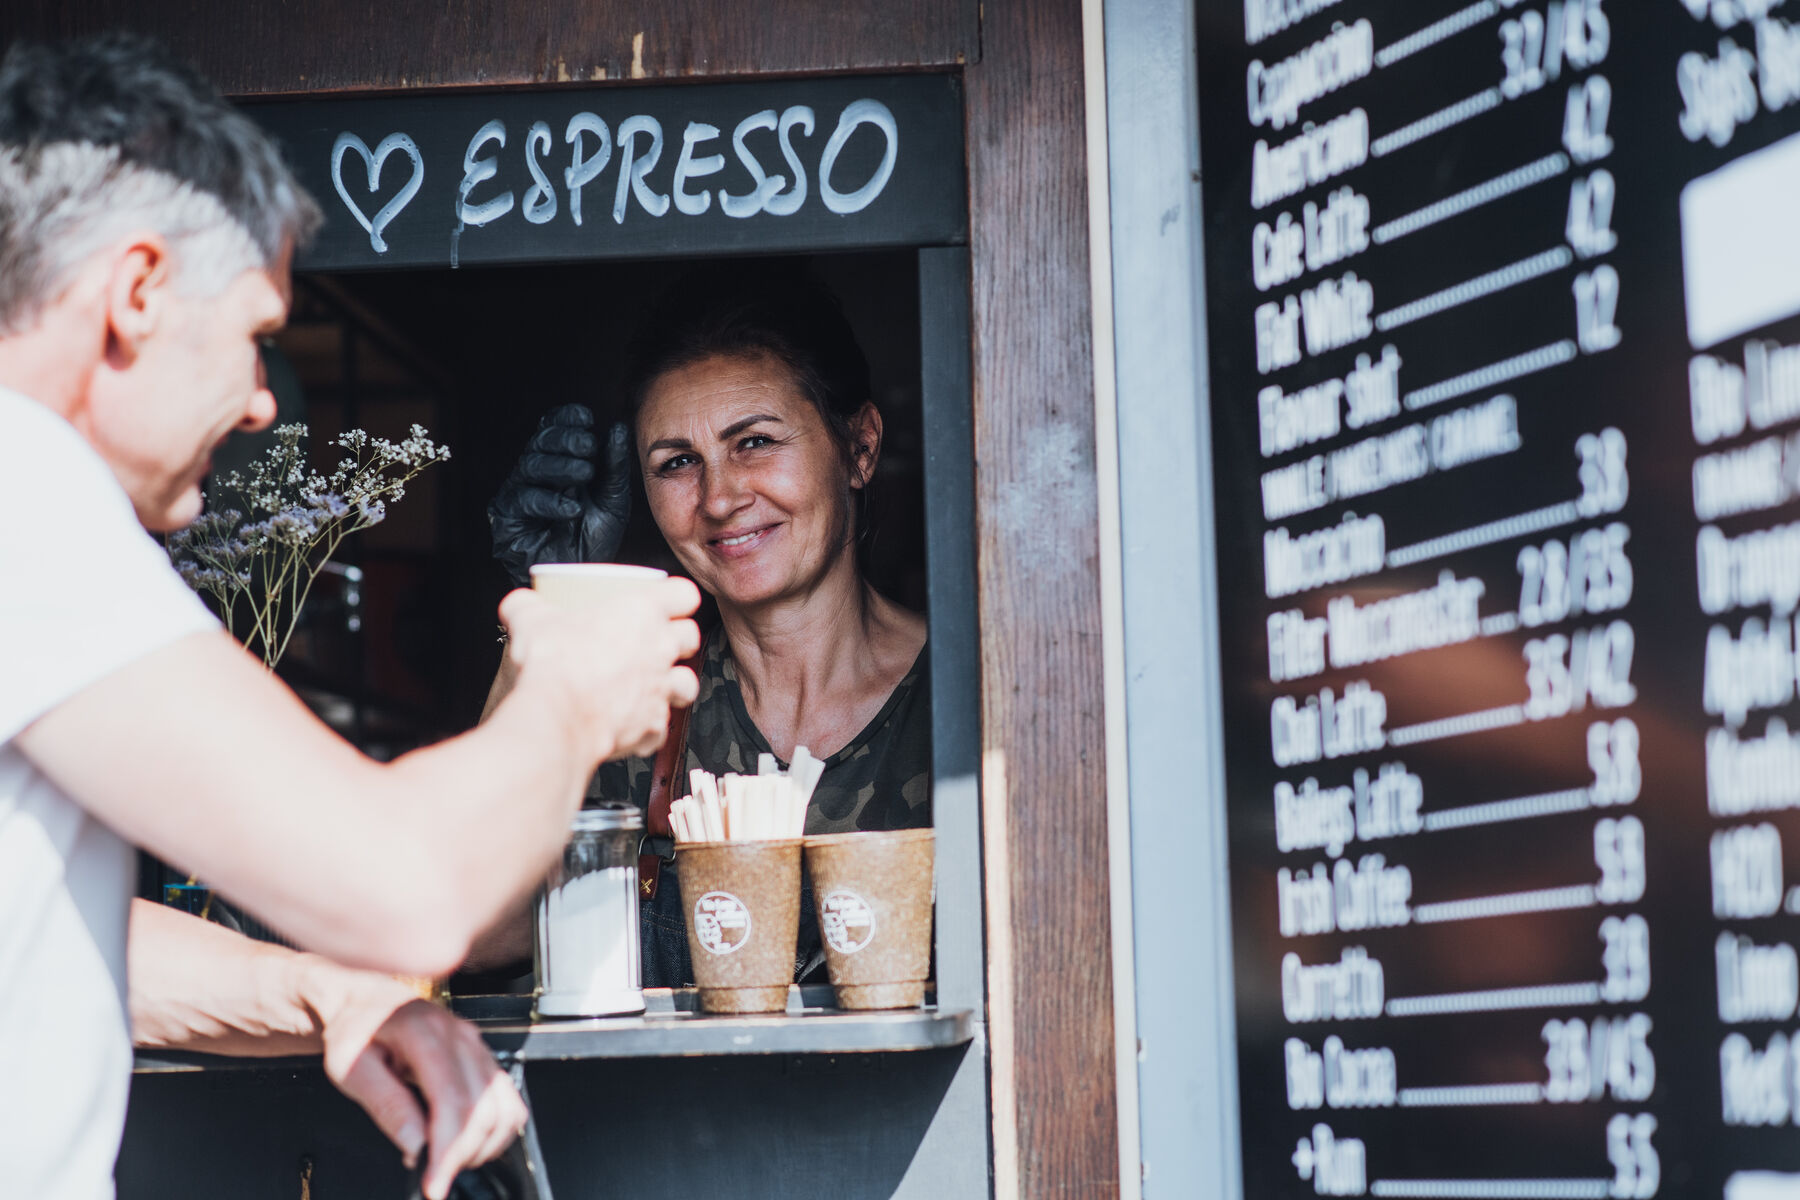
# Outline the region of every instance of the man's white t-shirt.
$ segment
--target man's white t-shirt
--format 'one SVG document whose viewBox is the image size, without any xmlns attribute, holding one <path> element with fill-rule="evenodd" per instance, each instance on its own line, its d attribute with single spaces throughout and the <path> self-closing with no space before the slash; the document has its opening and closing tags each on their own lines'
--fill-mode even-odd
<svg viewBox="0 0 1800 1200">
<path fill-rule="evenodd" d="M 125 996 L 126 932 L 135 871 L 131 848 L 47 780 L 13 745 L 18 732 L 94 682 L 186 635 L 218 628 L 218 623 L 171 567 L 164 552 L 138 523 L 129 499 L 105 463 L 70 425 L 46 407 L 0 388 L 0 1197 L 40 1200 L 102 1200 L 113 1195 L 112 1173 L 123 1125 L 132 1062 Z"/>
</svg>

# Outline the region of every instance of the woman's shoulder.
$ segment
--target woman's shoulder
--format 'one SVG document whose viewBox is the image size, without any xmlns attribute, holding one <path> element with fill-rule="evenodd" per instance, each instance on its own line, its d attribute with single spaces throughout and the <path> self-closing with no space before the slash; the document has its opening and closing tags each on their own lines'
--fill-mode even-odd
<svg viewBox="0 0 1800 1200">
<path fill-rule="evenodd" d="M 925 615 L 892 601 L 882 600 L 887 609 L 883 619 L 892 627 L 892 636 L 900 646 L 910 648 L 914 656 L 923 651 L 928 641 L 929 625 Z"/>
<path fill-rule="evenodd" d="M 906 689 L 923 673 L 928 663 L 929 626 L 923 615 L 872 592 L 873 660 L 885 676 L 895 682 L 892 691 Z"/>
</svg>

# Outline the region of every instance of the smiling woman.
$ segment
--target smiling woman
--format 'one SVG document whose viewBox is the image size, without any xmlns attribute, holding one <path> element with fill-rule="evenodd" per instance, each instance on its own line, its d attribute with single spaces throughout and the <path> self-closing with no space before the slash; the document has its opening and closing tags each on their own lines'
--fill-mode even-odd
<svg viewBox="0 0 1800 1200">
<path fill-rule="evenodd" d="M 595 442 L 586 412 L 553 412 L 494 507 L 497 550 L 512 569 L 572 552 L 601 559 L 617 551 L 593 530 L 623 526 L 621 475 L 635 456 L 653 520 L 675 561 L 715 602 L 719 619 L 707 636 L 699 665 L 700 689 L 672 785 L 680 791 L 691 770 L 755 773 L 759 755 L 772 753 L 784 767 L 802 745 L 827 763 L 808 816 L 808 834 L 930 825 L 930 713 L 925 620 L 872 587 L 859 558 L 869 544 L 869 492 L 882 451 L 883 421 L 870 396 L 868 364 L 834 296 L 804 276 L 705 272 L 687 276 L 647 318 L 630 352 L 624 387 L 631 424 L 612 436 L 608 479 L 582 500 Z M 672 859 L 643 909 L 644 983 L 678 987 L 693 982 Z M 646 758 L 606 764 L 594 778 L 591 800 L 628 800 L 648 811 L 654 836 L 664 809 L 652 803 L 653 762 Z M 804 897 L 795 976 L 821 970 L 822 958 L 810 897 Z M 500 945 L 477 951 L 489 966 L 506 956 Z"/>
<path fill-rule="evenodd" d="M 646 490 L 657 525 L 684 567 L 714 595 L 725 595 L 737 607 L 774 603 L 809 584 L 811 571 L 834 565 L 835 554 L 848 540 L 853 519 L 841 496 L 867 487 L 880 435 L 880 419 L 873 406 L 865 403 L 840 434 L 797 388 L 787 364 L 766 351 L 711 357 L 666 371 L 641 400 L 636 423 Z"/>
</svg>

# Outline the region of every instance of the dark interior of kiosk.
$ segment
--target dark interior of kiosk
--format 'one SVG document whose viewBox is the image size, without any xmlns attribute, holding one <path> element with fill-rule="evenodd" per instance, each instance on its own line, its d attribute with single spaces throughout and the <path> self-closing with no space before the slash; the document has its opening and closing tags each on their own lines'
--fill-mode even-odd
<svg viewBox="0 0 1800 1200">
<path fill-rule="evenodd" d="M 623 414 L 618 382 L 627 346 L 649 304 L 697 267 L 687 261 L 614 263 L 298 276 L 290 325 L 273 341 L 300 395 L 306 420 L 317 458 L 327 459 L 330 439 L 347 427 L 398 439 L 416 422 L 451 449 L 452 459 L 420 476 L 403 500 L 341 557 L 362 572 L 354 620 L 342 585 L 304 618 L 309 628 L 281 670 L 333 724 L 368 752 L 383 759 L 469 727 L 478 715 L 499 657 L 494 610 L 511 583 L 493 559 L 485 509 L 544 413 L 566 402 L 586 403 L 602 428 Z M 916 270 L 911 252 L 733 260 L 733 272 L 809 271 L 839 297 L 870 365 L 873 397 L 884 418 L 884 443 L 871 505 L 875 540 L 866 560 L 874 586 L 909 608 L 925 608 Z M 633 515 L 620 560 L 678 570 L 643 504 L 642 481 L 634 479 Z"/>
<path fill-rule="evenodd" d="M 322 719 L 368 754 L 383 761 L 467 729 L 476 722 L 500 657 L 495 607 L 512 584 L 493 558 L 486 509 L 544 413 L 566 402 L 586 403 L 602 429 L 623 414 L 619 382 L 628 343 L 652 302 L 703 265 L 691 260 L 642 261 L 296 275 L 289 325 L 269 343 L 264 360 L 280 404 L 278 423 L 305 422 L 315 465 L 330 469 L 334 437 L 350 427 L 399 441 L 418 423 L 453 456 L 417 477 L 383 522 L 347 540 L 318 584 L 279 672 Z M 915 252 L 746 257 L 704 265 L 737 273 L 808 272 L 838 296 L 870 366 L 871 395 L 884 420 L 883 446 L 868 510 L 873 537 L 864 558 L 868 578 L 882 593 L 917 612 L 926 610 L 918 272 Z M 647 512 L 640 479 L 634 478 L 632 516 L 620 560 L 679 570 Z M 218 476 L 262 453 L 273 434 L 236 435 L 214 456 Z M 155 882 L 179 882 L 179 870 L 166 867 Z"/>
</svg>

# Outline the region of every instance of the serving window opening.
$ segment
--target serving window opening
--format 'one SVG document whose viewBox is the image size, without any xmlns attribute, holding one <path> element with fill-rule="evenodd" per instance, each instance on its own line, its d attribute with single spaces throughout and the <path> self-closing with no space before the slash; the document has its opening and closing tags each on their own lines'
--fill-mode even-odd
<svg viewBox="0 0 1800 1200">
<path fill-rule="evenodd" d="M 513 583 L 495 559 L 487 511 L 545 414 L 570 402 L 590 407 L 601 447 L 612 422 L 627 419 L 621 387 L 629 344 L 653 304 L 687 279 L 724 278 L 752 290 L 761 278 L 809 277 L 838 299 L 868 365 L 870 396 L 884 425 L 859 557 L 869 582 L 880 594 L 917 613 L 927 609 L 918 276 L 914 252 L 861 254 L 299 275 L 290 325 L 273 342 L 271 354 L 285 421 L 307 422 L 316 461 L 327 467 L 331 439 L 350 427 L 398 440 L 418 423 L 451 449 L 452 460 L 424 474 L 384 521 L 348 543 L 340 565 L 361 579 L 355 590 L 325 582 L 323 602 L 310 611 L 281 670 L 323 717 L 370 754 L 384 759 L 466 729 L 478 718 L 500 654 L 494 608 Z M 631 515 L 617 560 L 681 571 L 650 515 L 640 471 L 633 467 Z M 701 624 L 716 623 L 716 605 L 706 604 Z"/>
<path fill-rule="evenodd" d="M 972 645 L 973 603 L 965 471 L 946 473 L 940 452 L 935 509 L 928 514 L 930 435 L 967 457 L 967 388 L 937 388 L 947 422 L 927 418 L 927 374 L 956 381 L 967 354 L 960 252 L 906 250 L 831 254 L 297 273 L 291 319 L 264 351 L 281 424 L 305 423 L 314 467 L 328 471 L 341 453 L 332 443 L 348 429 L 399 441 L 421 426 L 451 457 L 418 477 L 381 523 L 346 540 L 322 574 L 278 671 L 322 719 L 370 756 L 383 761 L 466 730 L 478 721 L 504 651 L 494 610 L 516 581 L 497 558 L 488 512 L 547 413 L 573 403 L 592 410 L 595 471 L 603 471 L 608 432 L 615 421 L 630 421 L 624 382 L 634 344 L 681 289 L 708 285 L 738 296 L 801 289 L 834 303 L 867 369 L 867 399 L 879 415 L 879 452 L 863 495 L 854 498 L 856 570 L 871 592 L 919 625 L 925 651 L 847 750 L 876 762 L 856 778 L 857 802 L 841 799 L 829 830 L 931 825 L 938 752 L 934 730 L 973 721 L 973 654 L 939 658 L 940 617 L 952 645 Z M 687 573 L 656 523 L 635 445 L 630 468 L 630 514 L 613 561 Z M 216 479 L 263 453 L 275 434 L 236 435 L 218 454 Z M 590 800 L 644 799 L 631 773 L 604 766 L 589 789 Z M 529 977 L 479 964 L 455 986 L 483 992 L 528 984 Z M 707 595 L 698 618 L 710 649 L 723 637 L 719 603 Z M 755 747 L 725 750 L 716 770 L 756 771 Z M 685 983 L 665 970 L 646 963 L 646 986 Z M 228 907 L 250 933 L 279 937 Z M 953 533 L 931 552 L 933 521 Z M 179 868 L 163 867 L 158 883 L 179 882 Z"/>
</svg>

